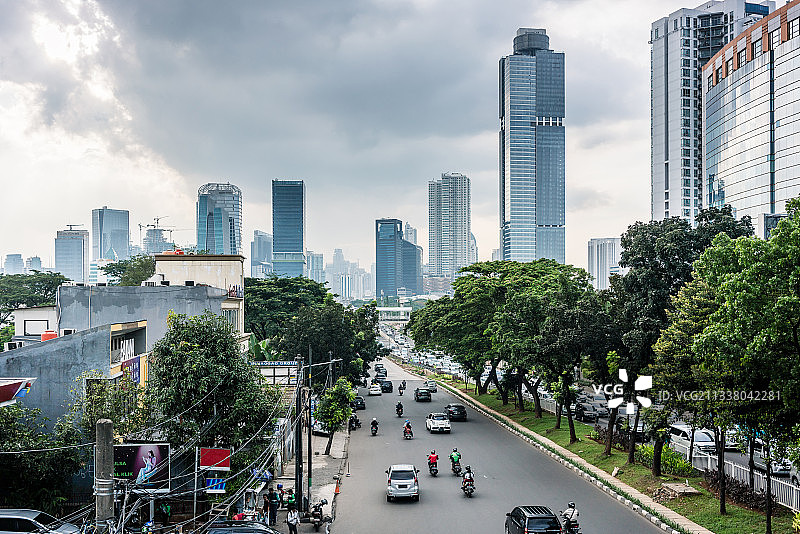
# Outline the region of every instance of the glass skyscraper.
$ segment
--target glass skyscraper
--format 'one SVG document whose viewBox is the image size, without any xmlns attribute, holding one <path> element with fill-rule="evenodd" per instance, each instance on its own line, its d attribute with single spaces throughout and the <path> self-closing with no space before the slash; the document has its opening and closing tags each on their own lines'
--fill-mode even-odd
<svg viewBox="0 0 800 534">
<path fill-rule="evenodd" d="M 404 239 L 403 224 L 400 219 L 378 219 L 375 226 L 376 238 L 376 263 L 375 270 L 376 298 L 389 297 L 397 297 L 399 293 L 407 295 L 421 294 L 423 288 L 422 279 L 422 248 Z"/>
<path fill-rule="evenodd" d="M 263 278 L 272 272 L 272 235 L 268 233 L 255 229 L 253 241 L 251 243 L 251 252 L 250 256 L 251 268 L 251 277 L 256 278 Z"/>
<path fill-rule="evenodd" d="M 104 259 L 117 260 L 128 259 L 130 238 L 129 231 L 129 211 L 123 210 L 109 209 L 106 205 L 102 208 L 92 210 L 92 260 Z"/>
<path fill-rule="evenodd" d="M 459 269 L 471 263 L 470 256 L 471 221 L 470 204 L 470 181 L 467 176 L 459 173 L 443 173 L 440 179 L 430 181 L 428 185 L 429 199 L 429 244 L 428 253 L 431 276 L 442 276 L 453 277 Z"/>
<path fill-rule="evenodd" d="M 89 232 L 86 230 L 76 230 L 71 229 L 58 231 L 55 241 L 55 271 L 59 272 L 72 281 L 79 283 L 86 283 L 88 279 L 89 259 Z"/>
<path fill-rule="evenodd" d="M 238 187 L 229 183 L 211 183 L 201 186 L 198 191 L 197 212 L 197 251 L 207 251 L 211 254 L 241 254 L 242 194 Z"/>
<path fill-rule="evenodd" d="M 278 276 L 295 277 L 304 276 L 305 262 L 305 188 L 303 180 L 282 180 L 274 179 L 272 184 L 273 242 L 273 252 L 272 256 L 273 270 Z"/>
<path fill-rule="evenodd" d="M 529 261 L 541 258 L 550 258 L 565 263 L 565 135 L 564 131 L 565 97 L 564 54 L 549 49 L 549 39 L 544 29 L 520 28 L 514 40 L 514 54 L 500 59 L 500 136 L 500 225 L 502 260 Z"/>
</svg>

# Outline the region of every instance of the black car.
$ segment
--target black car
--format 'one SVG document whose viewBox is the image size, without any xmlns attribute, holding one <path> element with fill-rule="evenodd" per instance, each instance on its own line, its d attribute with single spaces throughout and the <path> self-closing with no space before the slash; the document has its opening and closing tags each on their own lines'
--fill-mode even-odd
<svg viewBox="0 0 800 534">
<path fill-rule="evenodd" d="M 389 393 L 393 392 L 393 384 L 391 381 L 387 380 L 383 380 L 381 383 L 381 391 L 384 393 Z"/>
<path fill-rule="evenodd" d="M 366 408 L 364 398 L 361 396 L 356 396 L 352 402 L 351 403 L 351 408 L 354 410 L 365 410 Z"/>
<path fill-rule="evenodd" d="M 417 388 L 414 392 L 414 397 L 415 401 L 420 402 L 431 402 L 431 394 L 429 390 L 422 388 Z"/>
<path fill-rule="evenodd" d="M 593 404 L 586 402 L 577 402 L 575 409 L 575 416 L 577 420 L 587 422 L 597 422 L 600 415 L 597 409 Z"/>
<path fill-rule="evenodd" d="M 464 405 L 459 403 L 451 403 L 446 406 L 444 410 L 445 413 L 451 421 L 467 421 L 467 414 L 466 409 Z"/>
<path fill-rule="evenodd" d="M 557 516 L 548 508 L 544 506 L 517 506 L 511 512 L 506 514 L 505 532 L 509 534 L 540 533 L 562 533 L 561 524 Z"/>
</svg>

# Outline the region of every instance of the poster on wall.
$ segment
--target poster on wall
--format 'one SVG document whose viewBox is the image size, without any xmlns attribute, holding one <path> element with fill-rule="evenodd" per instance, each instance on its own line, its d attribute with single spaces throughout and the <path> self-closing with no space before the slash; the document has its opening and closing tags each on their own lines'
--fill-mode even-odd
<svg viewBox="0 0 800 534">
<path fill-rule="evenodd" d="M 170 491 L 170 445 L 162 443 L 156 444 L 123 444 L 114 446 L 114 478 L 133 482 L 134 491 L 138 490 L 145 492 L 166 493 Z"/>
<path fill-rule="evenodd" d="M 121 365 L 121 369 L 124 375 L 135 384 L 140 384 L 140 379 L 141 369 L 140 356 L 135 356 L 135 357 L 122 361 Z"/>
</svg>

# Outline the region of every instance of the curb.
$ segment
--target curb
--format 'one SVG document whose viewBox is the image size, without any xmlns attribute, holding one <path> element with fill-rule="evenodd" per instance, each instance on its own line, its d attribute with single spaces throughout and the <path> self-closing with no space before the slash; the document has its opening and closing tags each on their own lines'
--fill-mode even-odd
<svg viewBox="0 0 800 534">
<path fill-rule="evenodd" d="M 609 481 L 599 478 L 595 474 L 599 471 L 605 472 L 587 462 L 590 467 L 578 465 L 565 456 L 559 449 L 567 450 L 554 443 L 550 446 L 540 440 L 549 440 L 529 430 L 523 432 L 515 428 L 499 418 L 507 419 L 507 417 L 483 406 L 470 397 L 444 383 L 436 381 L 443 387 L 467 403 L 475 410 L 487 417 L 503 428 L 527 442 L 577 474 L 635 512 L 639 514 L 669 534 L 713 534 L 713 532 L 693 522 L 682 516 L 678 516 L 689 525 L 684 526 L 670 520 L 666 520 L 661 514 L 644 505 L 634 496 L 629 495 L 623 490 L 612 485 Z"/>
<path fill-rule="evenodd" d="M 343 482 L 342 478 L 345 472 L 345 467 L 349 457 L 349 452 L 350 432 L 348 431 L 345 439 L 345 443 L 343 449 L 343 455 L 337 475 L 337 485 L 341 488 Z M 330 527 L 329 525 L 335 520 L 336 516 L 337 500 L 337 493 L 334 493 L 331 504 L 331 522 L 326 525 L 329 532 Z"/>
</svg>

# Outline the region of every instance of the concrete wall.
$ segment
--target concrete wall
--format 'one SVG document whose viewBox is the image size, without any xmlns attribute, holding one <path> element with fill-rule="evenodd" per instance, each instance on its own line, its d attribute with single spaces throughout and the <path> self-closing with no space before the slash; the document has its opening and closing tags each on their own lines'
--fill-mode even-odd
<svg viewBox="0 0 800 534">
<path fill-rule="evenodd" d="M 206 286 L 158 286 L 154 287 L 134 286 L 106 286 L 97 287 L 61 286 L 58 293 L 59 331 L 68 328 L 84 330 L 92 326 L 117 323 L 124 323 L 142 320 L 147 320 L 147 351 L 151 350 L 153 346 L 167 331 L 166 319 L 170 311 L 191 316 L 200 315 L 206 310 L 220 315 L 222 303 L 227 297 L 227 290 Z M 91 318 L 88 312 L 91 304 Z"/>
<path fill-rule="evenodd" d="M 0 353 L 0 377 L 33 377 L 37 378 L 28 394 L 22 401 L 26 406 L 41 409 L 43 415 L 49 419 L 48 427 L 52 428 L 57 418 L 67 412 L 67 407 L 71 401 L 70 390 L 76 385 L 74 380 L 84 372 L 97 369 L 108 375 L 111 337 L 110 324 L 93 329 Z"/>
<path fill-rule="evenodd" d="M 43 307 L 21 308 L 15 310 L 13 314 L 15 327 L 15 336 L 39 335 L 46 330 L 55 330 L 57 325 L 56 310 L 54 306 Z"/>
</svg>

